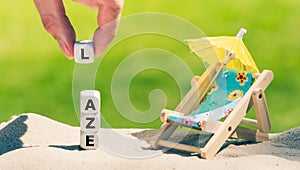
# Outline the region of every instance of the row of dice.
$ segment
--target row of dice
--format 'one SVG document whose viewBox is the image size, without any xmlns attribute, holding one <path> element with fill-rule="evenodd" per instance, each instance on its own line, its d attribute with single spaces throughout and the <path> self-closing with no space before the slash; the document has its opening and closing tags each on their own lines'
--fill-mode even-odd
<svg viewBox="0 0 300 170">
<path fill-rule="evenodd" d="M 99 145 L 99 132 L 98 134 L 100 127 L 100 92 L 95 90 L 85 90 L 80 92 L 80 144 L 81 148 L 86 149 L 96 149 Z"/>
<path fill-rule="evenodd" d="M 93 90 L 84 90 L 80 92 L 80 147 L 83 149 L 96 149 L 99 145 L 99 140 L 100 118 L 100 95 L 99 91 Z M 74 58 L 76 63 L 86 64 L 94 62 L 94 47 L 93 42 L 88 40 L 79 41 L 74 44 Z"/>
</svg>

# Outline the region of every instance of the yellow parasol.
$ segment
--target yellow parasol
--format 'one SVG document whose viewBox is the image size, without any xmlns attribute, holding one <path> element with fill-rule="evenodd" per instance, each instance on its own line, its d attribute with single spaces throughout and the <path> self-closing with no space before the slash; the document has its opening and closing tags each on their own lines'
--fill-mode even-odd
<svg viewBox="0 0 300 170">
<path fill-rule="evenodd" d="M 242 28 L 239 32 L 236 37 L 230 36 L 208 37 L 198 39 L 194 39 L 186 40 L 192 52 L 194 52 L 205 62 L 209 64 L 216 62 L 221 62 L 228 68 L 239 70 L 242 70 L 255 72 L 259 72 L 257 67 L 248 50 L 244 44 L 242 40 L 243 36 L 246 32 L 246 30 Z"/>
</svg>

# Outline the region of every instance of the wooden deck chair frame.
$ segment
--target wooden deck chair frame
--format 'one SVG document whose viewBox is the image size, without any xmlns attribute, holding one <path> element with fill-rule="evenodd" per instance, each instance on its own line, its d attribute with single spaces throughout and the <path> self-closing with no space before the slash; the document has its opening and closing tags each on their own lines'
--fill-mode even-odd
<svg viewBox="0 0 300 170">
<path fill-rule="evenodd" d="M 239 138 L 251 141 L 265 141 L 269 139 L 269 131 L 271 127 L 269 116 L 268 109 L 264 92 L 273 79 L 274 76 L 272 71 L 268 70 L 265 70 L 261 73 L 256 73 L 252 75 L 256 80 L 234 109 L 224 121 L 212 121 L 208 120 L 203 123 L 202 131 L 211 132 L 213 135 L 204 147 L 200 148 L 193 146 L 171 142 L 168 139 L 179 125 L 166 122 L 162 125 L 157 134 L 151 139 L 150 143 L 151 147 L 157 149 L 161 146 L 177 149 L 200 154 L 203 159 L 212 159 L 229 137 L 234 138 Z M 220 72 L 222 67 L 221 63 L 216 63 L 218 64 L 211 65 L 202 76 L 195 79 L 196 81 L 192 86 L 191 90 L 187 94 L 176 108 L 175 111 L 187 115 L 197 108 L 200 102 Z M 256 115 L 256 120 L 254 119 L 245 118 L 246 114 L 253 105 Z M 239 126 L 240 123 L 251 125 L 257 127 L 257 130 L 250 128 Z"/>
</svg>

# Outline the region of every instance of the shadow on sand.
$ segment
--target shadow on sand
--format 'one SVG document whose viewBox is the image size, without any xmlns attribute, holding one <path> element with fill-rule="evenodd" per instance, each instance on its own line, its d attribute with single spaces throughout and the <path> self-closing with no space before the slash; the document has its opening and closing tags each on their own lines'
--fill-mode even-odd
<svg viewBox="0 0 300 170">
<path fill-rule="evenodd" d="M 50 145 L 47 147 L 52 147 L 66 150 L 73 151 L 80 151 L 84 149 L 81 149 L 79 145 Z"/>
<path fill-rule="evenodd" d="M 212 135 L 211 133 L 207 133 L 200 131 L 194 132 L 196 131 L 188 131 L 188 133 L 185 131 L 177 130 L 179 131 L 175 131 L 173 135 L 169 138 L 169 141 L 194 146 L 201 148 L 203 148 L 211 137 Z M 156 130 L 146 130 L 139 132 L 130 134 L 141 140 L 145 140 L 148 144 L 150 140 L 156 133 Z M 167 154 L 176 154 L 187 157 L 193 156 L 197 156 L 200 157 L 200 155 L 198 154 L 188 152 L 180 150 L 172 149 L 164 147 L 161 147 L 162 151 Z M 237 145 L 235 146 L 242 145 L 255 144 L 258 142 L 251 142 L 243 140 L 234 139 L 232 140 L 227 140 L 224 144 L 219 151 L 220 152 L 221 151 L 230 145 Z"/>
<path fill-rule="evenodd" d="M 20 137 L 24 135 L 27 130 L 27 126 L 24 122 L 28 119 L 28 116 L 26 115 L 21 115 L 10 123 L 0 130 L 0 155 L 4 154 L 11 151 L 18 149 L 23 147 L 23 143 L 20 139 Z"/>
</svg>

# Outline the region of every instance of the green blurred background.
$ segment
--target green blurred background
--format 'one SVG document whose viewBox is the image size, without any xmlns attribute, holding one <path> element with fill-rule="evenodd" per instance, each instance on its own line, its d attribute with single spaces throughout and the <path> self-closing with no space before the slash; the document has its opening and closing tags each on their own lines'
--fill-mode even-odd
<svg viewBox="0 0 300 170">
<path fill-rule="evenodd" d="M 163 12 L 183 18 L 194 24 L 208 36 L 227 35 L 235 35 L 240 27 L 245 27 L 248 31 L 244 41 L 260 69 L 271 69 L 276 77 L 266 92 L 272 124 L 272 132 L 279 132 L 300 125 L 299 116 L 300 79 L 298 77 L 300 62 L 300 35 L 298 31 L 300 26 L 300 0 L 256 0 L 250 1 L 236 0 L 228 1 L 182 0 L 164 1 L 154 0 L 150 1 L 126 0 L 122 15 L 125 16 L 141 12 Z M 72 97 L 72 78 L 75 64 L 64 57 L 56 42 L 43 28 L 40 19 L 32 1 L 11 0 L 13 1 L 0 1 L 0 72 L 1 76 L 0 91 L 0 122 L 6 121 L 13 115 L 31 112 L 40 114 L 70 125 L 78 126 L 79 122 L 75 113 Z M 189 66 L 195 74 L 201 75 L 204 67 L 195 55 L 191 54 L 186 46 L 182 43 L 170 38 L 157 35 L 142 35 L 129 38 L 121 42 L 104 57 L 99 68 L 96 79 L 96 89 L 101 89 L 102 107 L 102 113 L 104 117 L 112 127 L 119 128 L 124 127 L 157 128 L 162 124 L 158 119 L 145 125 L 129 121 L 118 113 L 112 102 L 110 84 L 115 68 L 124 58 L 138 50 L 148 48 L 159 48 L 167 50 L 181 57 Z M 137 75 L 130 85 L 130 97 L 134 106 L 140 110 L 147 110 L 150 106 L 148 99 L 150 90 L 158 88 L 164 91 L 168 99 L 167 107 L 171 109 L 175 107 L 180 100 L 180 93 L 177 85 L 172 77 L 160 71 L 154 70 L 147 70 Z M 96 27 L 96 18 L 97 12 L 72 1 L 64 1 L 68 15 L 77 33 L 77 39 L 90 39 Z M 187 92 L 189 82 L 186 82 L 185 92 Z"/>
</svg>

